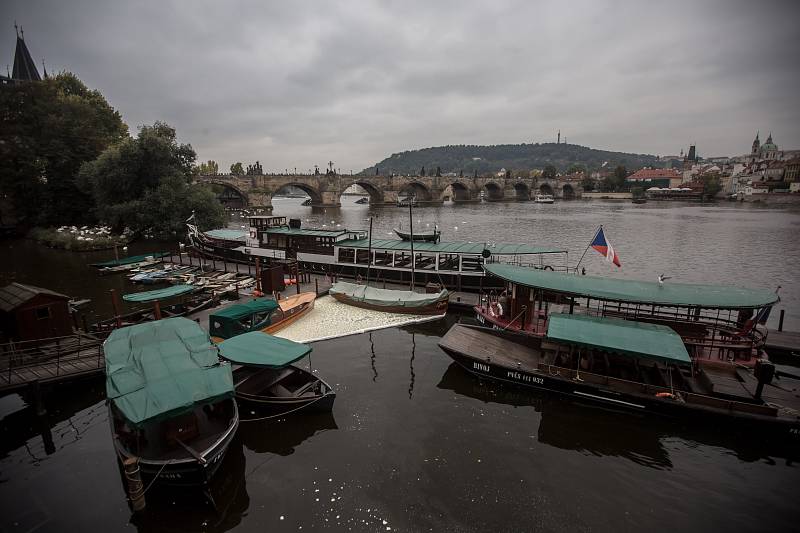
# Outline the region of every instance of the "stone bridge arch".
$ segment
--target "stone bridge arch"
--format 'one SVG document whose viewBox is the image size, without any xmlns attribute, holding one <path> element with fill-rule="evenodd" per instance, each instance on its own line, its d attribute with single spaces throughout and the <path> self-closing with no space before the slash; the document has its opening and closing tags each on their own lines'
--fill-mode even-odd
<svg viewBox="0 0 800 533">
<path fill-rule="evenodd" d="M 425 184 L 417 180 L 410 180 L 403 184 L 397 189 L 397 196 L 412 194 L 414 195 L 418 202 L 423 202 L 427 203 L 432 202 L 434 197 L 430 188 Z"/>
<path fill-rule="evenodd" d="M 273 196 L 283 191 L 289 187 L 294 187 L 301 190 L 310 196 L 313 205 L 318 205 L 322 203 L 322 195 L 317 189 L 305 183 L 297 181 L 299 182 L 289 182 L 283 183 L 276 187 L 270 196 Z"/>
<path fill-rule="evenodd" d="M 250 204 L 250 199 L 247 190 L 247 188 L 231 180 L 203 176 L 195 178 L 194 183 L 198 185 L 209 185 L 221 187 L 223 191 L 228 191 L 233 192 L 241 198 L 245 208 Z M 218 195 L 218 199 L 225 205 L 226 203 L 222 197 L 225 193 Z"/>
<path fill-rule="evenodd" d="M 568 183 L 564 183 L 561 189 L 561 195 L 562 199 L 567 200 L 571 200 L 576 199 L 577 196 L 575 188 L 572 184 Z"/>
<path fill-rule="evenodd" d="M 350 182 L 342 185 L 340 195 L 352 186 L 357 185 L 363 188 L 368 193 L 370 200 L 370 205 L 377 206 L 386 203 L 384 192 L 384 185 L 365 178 L 357 178 Z"/>
<path fill-rule="evenodd" d="M 514 184 L 515 197 L 519 201 L 526 201 L 530 200 L 530 188 L 527 183 L 520 181 Z"/>
<path fill-rule="evenodd" d="M 485 183 L 483 188 L 485 192 L 484 199 L 487 201 L 500 201 L 505 200 L 504 187 L 496 182 L 492 181 L 489 181 Z"/>
<path fill-rule="evenodd" d="M 444 195 L 446 188 L 450 187 L 452 194 L 452 201 L 455 203 L 463 203 L 480 201 L 480 190 L 460 180 L 456 180 L 447 184 L 441 193 Z"/>
<path fill-rule="evenodd" d="M 555 190 L 553 184 L 549 182 L 542 182 L 544 183 L 540 183 L 538 188 L 540 194 L 543 194 L 555 196 Z"/>
</svg>

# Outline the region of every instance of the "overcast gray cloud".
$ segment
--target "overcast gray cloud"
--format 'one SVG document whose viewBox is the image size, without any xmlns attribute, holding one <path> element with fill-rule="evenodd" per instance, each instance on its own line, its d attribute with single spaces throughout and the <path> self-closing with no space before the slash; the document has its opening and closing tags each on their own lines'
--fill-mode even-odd
<svg viewBox="0 0 800 533">
<path fill-rule="evenodd" d="M 780 148 L 800 148 L 800 70 L 798 66 L 800 2 L 538 2 L 532 1 L 454 2 L 223 2 L 174 1 L 142 2 L 5 0 L 0 7 L 0 41 L 7 64 L 13 62 L 14 20 L 22 24 L 32 56 L 45 59 L 49 70 L 68 69 L 105 95 L 132 128 L 161 119 L 176 127 L 182 140 L 193 144 L 200 159 L 216 159 L 224 169 L 233 161 L 261 161 L 265 170 L 304 169 L 333 160 L 341 170 L 359 170 L 396 151 L 446 144 L 488 144 L 553 141 L 559 128 L 570 142 L 605 149 L 671 155 L 695 141 L 702 155 L 733 155 L 746 152 L 756 130 L 771 131 Z"/>
</svg>

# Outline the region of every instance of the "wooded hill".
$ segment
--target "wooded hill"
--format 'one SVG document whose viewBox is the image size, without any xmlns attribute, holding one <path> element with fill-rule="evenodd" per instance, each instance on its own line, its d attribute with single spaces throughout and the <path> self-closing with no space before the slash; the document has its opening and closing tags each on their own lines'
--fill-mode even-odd
<svg viewBox="0 0 800 533">
<path fill-rule="evenodd" d="M 428 148 L 396 153 L 361 172 L 365 174 L 375 174 L 377 167 L 380 174 L 396 173 L 413 175 L 419 173 L 423 166 L 428 174 L 434 173 L 437 167 L 441 168 L 442 173 L 463 171 L 465 174 L 497 172 L 502 168 L 512 171 L 542 169 L 547 165 L 554 165 L 559 172 L 564 172 L 575 164 L 582 165 L 590 170 L 605 168 L 612 170 L 618 165 L 623 165 L 630 171 L 646 166 L 660 166 L 655 155 L 637 154 L 607 151 L 594 149 L 574 144 L 537 143 L 535 144 L 513 144 L 484 146 L 472 145 L 453 145 Z"/>
</svg>

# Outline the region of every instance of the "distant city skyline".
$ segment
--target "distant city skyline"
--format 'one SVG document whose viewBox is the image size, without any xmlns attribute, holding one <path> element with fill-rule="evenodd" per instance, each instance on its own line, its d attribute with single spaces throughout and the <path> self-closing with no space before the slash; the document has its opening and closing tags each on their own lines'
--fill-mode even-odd
<svg viewBox="0 0 800 533">
<path fill-rule="evenodd" d="M 555 142 L 560 129 L 562 141 L 605 150 L 673 156 L 694 143 L 702 157 L 746 155 L 757 131 L 764 139 L 770 132 L 780 149 L 800 149 L 800 75 L 794 51 L 800 48 L 800 4 L 785 2 L 672 3 L 668 9 L 636 2 L 572 3 L 566 5 L 502 2 L 496 4 L 355 2 L 343 4 L 168 2 L 114 5 L 94 0 L 71 3 L 10 0 L 0 5 L 0 53 L 8 66 L 14 61 L 14 21 L 25 29 L 25 40 L 38 67 L 45 61 L 49 73 L 67 69 L 101 92 L 120 113 L 134 134 L 140 125 L 162 120 L 176 128 L 181 141 L 193 144 L 200 162 L 213 158 L 226 171 L 232 162 L 261 162 L 265 171 L 308 170 L 332 160 L 342 172 L 360 171 L 397 152 L 453 144 L 507 144 Z"/>
</svg>

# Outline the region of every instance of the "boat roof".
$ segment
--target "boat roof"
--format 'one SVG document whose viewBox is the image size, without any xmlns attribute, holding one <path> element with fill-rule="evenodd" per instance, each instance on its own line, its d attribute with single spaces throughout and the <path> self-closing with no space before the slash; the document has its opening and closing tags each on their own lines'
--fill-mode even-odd
<svg viewBox="0 0 800 533">
<path fill-rule="evenodd" d="M 188 293 L 194 291 L 195 287 L 185 284 L 178 284 L 164 288 L 148 291 L 127 294 L 123 295 L 123 300 L 130 302 L 147 302 L 164 299 Z"/>
<path fill-rule="evenodd" d="M 90 265 L 98 268 L 111 267 L 124 265 L 146 261 L 148 257 L 159 258 L 170 255 L 170 252 L 155 252 L 151 253 L 125 257 L 104 262 L 94 263 Z"/>
<path fill-rule="evenodd" d="M 239 241 L 245 241 L 249 232 L 241 230 L 221 228 L 223 229 L 215 229 L 206 231 L 204 235 L 217 239 Z"/>
<path fill-rule="evenodd" d="M 218 345 L 221 357 L 234 363 L 247 366 L 254 366 L 272 368 L 281 368 L 291 364 L 309 354 L 313 350 L 310 346 L 274 336 L 258 331 L 253 331 L 232 337 L 222 342 Z"/>
<path fill-rule="evenodd" d="M 234 390 L 231 368 L 229 364 L 220 364 L 217 348 L 210 340 L 208 334 L 194 321 L 184 318 L 170 318 L 114 330 L 104 344 L 107 398 L 113 402 L 127 420 L 135 426 L 140 426 L 146 422 L 170 417 L 192 409 L 195 405 L 209 402 L 219 398 L 232 395 Z"/>
<path fill-rule="evenodd" d="M 565 249 L 539 247 L 523 244 L 492 243 L 487 245 L 483 242 L 472 243 L 468 242 L 440 242 L 436 243 L 415 241 L 413 247 L 415 252 L 452 253 L 475 255 L 480 255 L 484 249 L 489 249 L 493 255 L 518 255 L 533 254 L 566 253 Z M 412 242 L 395 239 L 372 239 L 372 249 L 381 250 L 410 251 Z M 365 249 L 369 248 L 369 239 L 347 239 L 336 244 L 340 247 Z"/>
<path fill-rule="evenodd" d="M 583 297 L 605 300 L 679 307 L 691 307 L 729 309 L 750 308 L 758 308 L 773 304 L 780 300 L 776 292 L 766 289 L 750 289 L 730 286 L 650 282 L 635 280 L 608 278 L 568 274 L 503 264 L 487 264 L 483 267 L 489 274 L 519 285 Z"/>
<path fill-rule="evenodd" d="M 670 363 L 678 363 L 691 364 L 691 359 L 680 336 L 668 326 L 624 320 L 581 315 L 551 314 L 549 319 L 546 337 L 552 341 L 599 349 L 600 350 Z"/>
<path fill-rule="evenodd" d="M 280 306 L 274 299 L 263 297 L 265 298 L 258 298 L 242 303 L 232 305 L 212 313 L 209 318 L 223 318 L 237 320 L 250 316 L 257 313 L 272 311 Z"/>
<path fill-rule="evenodd" d="M 265 229 L 263 233 L 274 234 L 283 234 L 299 236 L 309 236 L 332 237 L 336 237 L 351 232 L 353 232 L 345 229 L 334 229 L 330 230 L 324 229 L 309 229 L 282 227 L 274 227 Z"/>
</svg>

